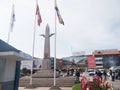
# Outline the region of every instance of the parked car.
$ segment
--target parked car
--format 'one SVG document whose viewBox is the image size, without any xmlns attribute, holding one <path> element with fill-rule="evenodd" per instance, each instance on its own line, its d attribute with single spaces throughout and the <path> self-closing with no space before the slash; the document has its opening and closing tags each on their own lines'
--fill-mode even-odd
<svg viewBox="0 0 120 90">
<path fill-rule="evenodd" d="M 95 75 L 95 70 L 93 69 L 88 69 L 88 74 L 91 76 Z"/>
<path fill-rule="evenodd" d="M 105 69 L 98 69 L 103 75 L 104 70 Z"/>
</svg>

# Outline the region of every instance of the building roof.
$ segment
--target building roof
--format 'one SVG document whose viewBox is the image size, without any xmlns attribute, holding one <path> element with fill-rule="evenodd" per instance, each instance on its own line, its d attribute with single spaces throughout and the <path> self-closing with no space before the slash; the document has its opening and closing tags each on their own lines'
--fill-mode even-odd
<svg viewBox="0 0 120 90">
<path fill-rule="evenodd" d="M 96 51 L 91 54 L 96 55 L 116 55 L 114 54 L 119 55 L 120 55 L 120 51 L 118 50 L 114 51 Z"/>
<path fill-rule="evenodd" d="M 18 60 L 16 61 L 21 60 L 29 60 L 33 59 L 32 56 L 29 55 L 15 48 L 7 43 L 0 39 L 0 58 L 4 58 L 6 60 Z"/>
<path fill-rule="evenodd" d="M 19 54 L 20 50 L 18 50 L 12 46 L 0 39 L 0 52 L 13 51 L 18 52 Z"/>
</svg>

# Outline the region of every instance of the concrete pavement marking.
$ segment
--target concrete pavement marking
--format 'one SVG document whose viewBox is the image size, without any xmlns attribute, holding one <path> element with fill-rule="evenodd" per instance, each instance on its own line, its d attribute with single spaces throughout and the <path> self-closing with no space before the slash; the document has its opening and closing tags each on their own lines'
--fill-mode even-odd
<svg viewBox="0 0 120 90">
<path fill-rule="evenodd" d="M 24 87 L 19 87 L 19 89 L 17 90 L 49 90 L 51 88 L 49 87 L 39 87 L 32 89 L 27 89 Z M 72 87 L 59 87 L 63 90 L 72 90 Z"/>
</svg>

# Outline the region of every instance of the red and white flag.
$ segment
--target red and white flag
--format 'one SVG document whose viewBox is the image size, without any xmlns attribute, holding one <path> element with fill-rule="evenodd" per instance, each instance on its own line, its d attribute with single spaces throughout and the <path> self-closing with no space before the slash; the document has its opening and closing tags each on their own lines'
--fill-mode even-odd
<svg viewBox="0 0 120 90">
<path fill-rule="evenodd" d="M 39 27 L 42 21 L 42 19 L 40 13 L 39 6 L 37 4 L 36 12 L 38 25 Z"/>
</svg>

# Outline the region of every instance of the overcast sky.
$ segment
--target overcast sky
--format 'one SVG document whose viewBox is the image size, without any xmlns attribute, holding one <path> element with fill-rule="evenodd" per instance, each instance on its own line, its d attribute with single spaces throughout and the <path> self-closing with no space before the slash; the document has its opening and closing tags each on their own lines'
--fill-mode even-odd
<svg viewBox="0 0 120 90">
<path fill-rule="evenodd" d="M 90 53 L 95 50 L 106 49 L 120 49 L 120 0 L 57 0 L 58 7 L 65 24 L 64 26 L 57 21 L 57 41 L 56 56 L 59 58 L 70 56 L 72 55 L 72 52 L 83 51 L 87 52 L 86 53 L 86 54 Z M 10 25 L 10 21 L 12 8 L 12 4 L 16 5 L 15 6 L 15 16 L 16 20 L 14 24 L 13 32 L 10 35 L 10 39 L 9 43 L 13 46 L 20 50 L 29 54 L 32 55 L 33 39 L 34 26 L 36 7 L 36 1 L 34 0 L 0 0 L 0 38 L 5 41 L 7 42 L 8 34 Z M 36 57 L 43 58 L 44 48 L 44 38 L 38 35 L 43 34 L 45 34 L 45 30 L 47 23 L 49 24 L 50 28 L 50 32 L 53 33 L 55 32 L 55 19 L 54 0 L 38 0 L 38 2 L 42 19 L 42 22 L 40 27 L 36 25 L 36 39 L 34 55 Z M 51 42 L 51 56 L 54 56 L 54 36 L 52 36 L 50 40 Z"/>
</svg>

